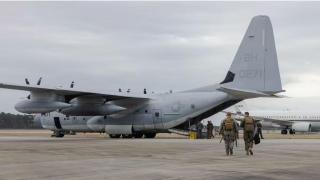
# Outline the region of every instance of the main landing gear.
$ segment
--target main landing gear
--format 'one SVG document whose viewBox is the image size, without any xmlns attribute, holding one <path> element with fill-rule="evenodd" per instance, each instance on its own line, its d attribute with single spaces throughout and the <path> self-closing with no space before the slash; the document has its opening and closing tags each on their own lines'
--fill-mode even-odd
<svg viewBox="0 0 320 180">
<path fill-rule="evenodd" d="M 288 134 L 288 130 L 289 130 L 289 134 L 293 135 L 294 133 L 295 135 L 295 130 L 293 129 L 283 129 L 282 131 L 281 129 L 281 134 L 285 134 L 283 135 Z"/>
<path fill-rule="evenodd" d="M 64 132 L 62 131 L 53 131 L 53 135 L 52 133 L 51 137 L 55 137 L 60 138 L 64 137 Z"/>
<path fill-rule="evenodd" d="M 137 132 L 133 134 L 109 134 L 109 137 L 112 138 L 119 138 L 121 137 L 126 139 L 131 138 L 155 138 L 156 134 L 157 133 L 145 133 Z"/>
</svg>

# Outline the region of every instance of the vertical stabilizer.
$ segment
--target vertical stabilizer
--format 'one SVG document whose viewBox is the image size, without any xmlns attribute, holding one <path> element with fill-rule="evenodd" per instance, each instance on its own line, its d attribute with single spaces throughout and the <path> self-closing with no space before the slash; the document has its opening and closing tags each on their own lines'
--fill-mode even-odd
<svg viewBox="0 0 320 180">
<path fill-rule="evenodd" d="M 282 88 L 279 70 L 274 38 L 271 22 L 268 16 L 261 16 L 256 16 L 252 19 L 244 37 L 236 54 L 232 64 L 229 70 L 225 79 L 220 83 L 223 87 L 233 89 L 239 89 L 253 91 L 257 91 L 268 94 L 274 94 L 282 91 Z"/>
</svg>

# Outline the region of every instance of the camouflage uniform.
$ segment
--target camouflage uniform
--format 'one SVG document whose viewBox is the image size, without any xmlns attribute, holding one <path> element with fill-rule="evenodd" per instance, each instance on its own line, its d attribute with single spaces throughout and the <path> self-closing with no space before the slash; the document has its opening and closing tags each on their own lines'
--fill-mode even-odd
<svg viewBox="0 0 320 180">
<path fill-rule="evenodd" d="M 207 126 L 207 139 L 209 139 L 214 138 L 213 133 L 212 134 L 213 130 L 213 123 L 212 125 L 211 121 L 208 121 Z"/>
<path fill-rule="evenodd" d="M 247 115 L 242 121 L 241 123 L 241 127 L 243 127 L 243 136 L 245 144 L 245 150 L 247 155 L 249 155 L 249 152 L 252 156 L 253 154 L 253 150 L 252 152 L 253 146 L 253 142 L 256 128 L 256 124 L 253 118 Z"/>
<path fill-rule="evenodd" d="M 230 114 L 226 119 L 225 118 L 222 122 L 220 126 L 220 133 L 218 134 L 222 134 L 225 144 L 226 155 L 233 155 L 233 150 L 234 142 L 238 137 L 238 125 L 234 119 L 233 119 Z M 227 122 L 232 122 L 232 127 L 233 128 L 229 129 L 226 128 Z"/>
</svg>

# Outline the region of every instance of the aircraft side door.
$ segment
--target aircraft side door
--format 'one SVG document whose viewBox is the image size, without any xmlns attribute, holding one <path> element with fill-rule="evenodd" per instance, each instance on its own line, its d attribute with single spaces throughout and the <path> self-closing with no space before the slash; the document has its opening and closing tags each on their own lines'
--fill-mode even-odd
<svg viewBox="0 0 320 180">
<path fill-rule="evenodd" d="M 154 126 L 155 129 L 162 129 L 164 128 L 162 120 L 162 114 L 160 109 L 153 109 L 152 112 L 152 114 Z"/>
</svg>

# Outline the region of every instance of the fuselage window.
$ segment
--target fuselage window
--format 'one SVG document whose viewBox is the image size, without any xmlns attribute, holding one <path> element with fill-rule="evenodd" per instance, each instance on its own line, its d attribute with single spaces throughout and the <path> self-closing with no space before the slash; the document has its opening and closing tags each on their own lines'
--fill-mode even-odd
<svg viewBox="0 0 320 180">
<path fill-rule="evenodd" d="M 160 116 L 160 113 L 159 112 L 155 112 L 155 116 L 158 117 Z"/>
<path fill-rule="evenodd" d="M 145 110 L 145 113 L 148 113 L 148 110 Z"/>
</svg>

